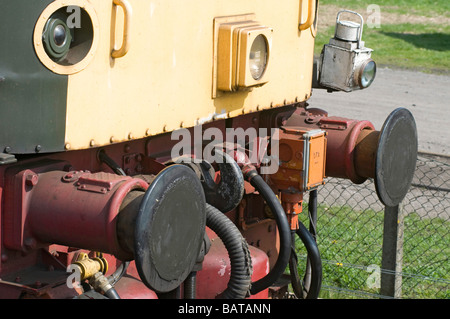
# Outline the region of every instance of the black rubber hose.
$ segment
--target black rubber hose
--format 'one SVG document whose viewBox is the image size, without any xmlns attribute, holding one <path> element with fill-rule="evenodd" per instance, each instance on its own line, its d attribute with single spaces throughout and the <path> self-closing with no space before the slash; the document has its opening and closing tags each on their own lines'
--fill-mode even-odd
<svg viewBox="0 0 450 319">
<path fill-rule="evenodd" d="M 316 240 L 317 232 L 316 228 L 317 224 L 317 189 L 315 189 L 310 191 L 309 195 L 308 210 L 310 222 L 309 228 L 310 232 L 315 240 Z"/>
<path fill-rule="evenodd" d="M 291 233 L 285 212 L 274 192 L 272 190 L 262 177 L 253 170 L 244 174 L 251 184 L 262 196 L 271 210 L 275 218 L 279 232 L 280 240 L 280 248 L 278 257 L 276 263 L 267 275 L 256 282 L 252 283 L 251 294 L 255 294 L 269 287 L 282 276 L 289 262 L 291 251 Z"/>
<path fill-rule="evenodd" d="M 290 255 L 289 265 L 290 275 L 292 288 L 294 293 L 296 297 L 300 299 L 304 299 L 305 295 L 304 280 L 301 279 L 298 272 L 298 261 L 295 246 L 295 240 L 296 236 L 297 236 L 295 231 L 291 231 L 292 238 L 291 257 Z"/>
<path fill-rule="evenodd" d="M 184 298 L 187 299 L 195 299 L 196 297 L 196 276 L 197 272 L 193 271 L 188 275 L 188 276 L 184 282 Z"/>
<path fill-rule="evenodd" d="M 315 189 L 310 191 L 309 196 L 308 208 L 309 226 L 309 231 L 313 237 L 316 242 L 317 230 L 316 231 L 317 220 L 317 189 Z M 307 261 L 304 279 L 304 287 L 306 291 L 309 291 L 311 283 L 311 267 L 310 260 L 308 257 Z"/>
<path fill-rule="evenodd" d="M 111 158 L 107 155 L 105 151 L 103 149 L 98 152 L 98 159 L 109 167 L 118 175 L 126 176 L 126 174 L 122 168 Z"/>
<path fill-rule="evenodd" d="M 225 215 L 219 210 L 210 204 L 206 204 L 206 226 L 213 230 L 223 242 L 228 252 L 231 265 L 231 274 L 226 290 L 220 294 L 217 298 L 230 299 L 242 299 L 249 296 L 251 283 L 252 267 L 250 254 L 247 242 L 246 241 L 234 223 Z"/>
<path fill-rule="evenodd" d="M 110 288 L 112 289 L 108 289 L 105 293 L 105 296 L 109 298 L 110 299 L 121 299 L 117 292 L 114 288 Z"/>
<path fill-rule="evenodd" d="M 119 267 L 118 266 L 114 273 L 109 276 L 108 279 L 110 283 L 110 284 L 114 286 L 123 276 L 126 272 L 130 262 L 128 261 L 123 261 Z"/>
<path fill-rule="evenodd" d="M 304 225 L 299 221 L 299 229 L 295 232 L 299 237 L 303 243 L 306 249 L 308 254 L 308 258 L 311 268 L 311 277 L 309 287 L 309 289 L 303 288 L 304 291 L 296 291 L 296 296 L 300 298 L 311 299 L 317 299 L 321 288 L 322 278 L 322 264 L 320 255 L 319 250 L 317 244 L 312 235 Z M 291 271 L 297 271 L 296 266 L 295 269 L 291 269 Z"/>
</svg>

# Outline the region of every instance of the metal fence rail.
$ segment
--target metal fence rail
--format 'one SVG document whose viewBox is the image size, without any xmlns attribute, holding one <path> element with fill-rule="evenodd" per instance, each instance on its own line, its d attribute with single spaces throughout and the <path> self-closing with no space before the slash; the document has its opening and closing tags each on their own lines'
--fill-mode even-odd
<svg viewBox="0 0 450 319">
<path fill-rule="evenodd" d="M 390 214 L 378 199 L 373 181 L 368 179 L 364 184 L 356 185 L 344 179 L 330 178 L 326 180 L 326 184 L 318 189 L 318 202 L 317 241 L 324 262 L 322 298 L 450 298 L 450 158 L 431 154 L 419 153 L 415 174 L 411 188 L 400 206 L 398 217 L 393 221 L 398 230 L 397 235 L 392 238 L 386 235 L 385 214 Z M 386 264 L 386 247 L 396 247 L 394 267 L 386 269 L 381 266 Z M 304 224 L 309 225 L 306 204 L 301 220 Z M 299 251 L 300 257 L 306 261 L 306 253 Z M 392 289 L 386 286 L 389 281 L 393 284 Z M 309 197 L 305 196 L 305 204 Z"/>
</svg>

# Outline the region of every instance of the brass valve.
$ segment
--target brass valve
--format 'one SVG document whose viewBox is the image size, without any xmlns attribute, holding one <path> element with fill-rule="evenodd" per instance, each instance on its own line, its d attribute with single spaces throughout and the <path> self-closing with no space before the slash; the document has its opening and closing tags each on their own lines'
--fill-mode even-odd
<svg viewBox="0 0 450 319">
<path fill-rule="evenodd" d="M 84 280 L 89 278 L 96 274 L 96 273 L 100 272 L 104 274 L 108 271 L 108 264 L 106 260 L 101 253 L 97 253 L 95 257 L 91 258 L 85 253 L 80 253 L 77 259 L 73 264 L 79 268 L 80 280 Z"/>
</svg>

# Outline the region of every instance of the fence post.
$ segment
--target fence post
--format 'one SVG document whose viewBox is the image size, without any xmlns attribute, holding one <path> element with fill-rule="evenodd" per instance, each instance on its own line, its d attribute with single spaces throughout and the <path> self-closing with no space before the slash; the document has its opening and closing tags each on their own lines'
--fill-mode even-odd
<svg viewBox="0 0 450 319">
<path fill-rule="evenodd" d="M 390 296 L 396 298 L 401 298 L 402 292 L 402 277 L 401 273 L 402 269 L 403 249 L 403 231 L 404 227 L 401 204 L 393 207 L 385 206 L 383 239 L 382 250 L 380 293 L 383 296 Z"/>
</svg>

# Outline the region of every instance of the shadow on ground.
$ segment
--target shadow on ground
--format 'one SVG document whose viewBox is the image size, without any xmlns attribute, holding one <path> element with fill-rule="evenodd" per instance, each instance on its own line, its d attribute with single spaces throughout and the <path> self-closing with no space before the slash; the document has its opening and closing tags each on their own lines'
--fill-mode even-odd
<svg viewBox="0 0 450 319">
<path fill-rule="evenodd" d="M 440 51 L 450 51 L 450 34 L 444 33 L 424 33 L 416 34 L 408 33 L 386 32 L 381 32 L 382 34 L 405 41 L 419 48 L 424 48 L 429 50 Z"/>
</svg>

